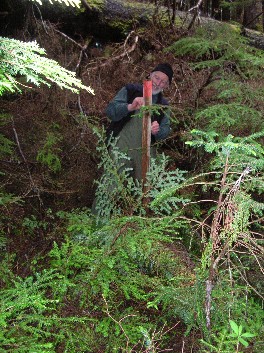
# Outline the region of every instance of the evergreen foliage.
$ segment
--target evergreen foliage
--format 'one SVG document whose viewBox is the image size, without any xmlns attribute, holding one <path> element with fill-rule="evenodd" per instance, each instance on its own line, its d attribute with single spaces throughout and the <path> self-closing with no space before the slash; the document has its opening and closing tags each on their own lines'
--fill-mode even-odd
<svg viewBox="0 0 264 353">
<path fill-rule="evenodd" d="M 251 81 L 257 78 L 263 77 L 263 70 L 264 60 L 263 51 L 252 47 L 248 43 L 247 39 L 242 37 L 237 28 L 229 24 L 220 24 L 213 27 L 209 24 L 197 29 L 194 35 L 182 38 L 174 43 L 165 50 L 173 52 L 176 56 L 186 56 L 191 63 L 193 70 L 200 70 L 210 77 L 203 88 L 200 89 L 201 94 L 215 90 L 215 94 L 212 98 L 210 104 L 199 106 L 199 95 L 196 103 L 198 108 L 195 112 L 194 128 L 208 131 L 206 132 L 215 131 L 223 137 L 227 135 L 246 136 L 263 131 L 264 127 L 263 122 L 263 86 L 254 86 Z M 191 115 L 190 119 L 194 120 Z"/>
<path fill-rule="evenodd" d="M 250 167 L 250 171 L 261 172 L 264 167 L 264 161 L 263 157 L 264 151 L 263 147 L 260 141 L 264 134 L 264 131 L 244 137 L 234 137 L 233 135 L 229 135 L 221 139 L 216 132 L 212 131 L 208 133 L 203 131 L 193 130 L 192 133 L 194 139 L 185 143 L 193 147 L 203 147 L 206 152 L 217 154 L 212 163 L 213 170 L 218 170 L 222 171 L 225 165 L 227 158 L 234 171 L 236 171 L 236 175 L 242 172 L 246 167 Z M 230 174 L 232 178 L 232 174 L 230 170 Z"/>
<path fill-rule="evenodd" d="M 196 274 L 173 253 L 173 243 L 178 238 L 187 235 L 190 229 L 185 220 L 180 217 L 147 217 L 133 216 L 115 218 L 102 227 L 96 227 L 92 216 L 89 211 L 84 209 L 69 213 L 59 212 L 60 228 L 56 230 L 65 233 L 65 239 L 60 245 L 55 242 L 45 261 L 34 265 L 36 275 L 23 279 L 10 277 L 12 273 L 5 271 L 5 284 L 1 290 L 1 322 L 3 326 L 0 346 L 3 351 L 12 352 L 34 351 L 39 352 L 56 352 L 60 347 L 66 352 L 90 350 L 96 352 L 103 347 L 105 352 L 113 352 L 123 347 L 124 352 L 144 352 L 149 344 L 157 347 L 157 337 L 160 349 L 168 347 L 168 339 L 173 339 L 174 332 L 170 330 L 172 323 L 179 319 L 186 324 L 186 334 L 193 329 L 203 329 L 204 345 L 216 347 L 219 338 L 209 334 L 206 330 L 203 306 L 205 293 L 204 278 L 206 274 L 197 269 Z M 249 288 L 240 284 L 240 271 L 231 271 L 235 282 L 229 283 L 224 265 L 219 272 L 219 279 L 214 290 L 214 310 L 212 319 L 218 331 L 227 330 L 222 347 L 234 348 L 235 344 L 229 335 L 233 333 L 228 328 L 228 318 L 241 323 L 247 332 L 253 332 L 257 337 L 261 330 L 263 317 L 257 304 L 251 298 L 251 305 L 244 306 L 244 291 L 249 292 Z M 79 316 L 62 317 L 60 313 L 69 310 L 72 305 L 79 311 Z M 167 327 L 165 335 L 158 335 L 159 327 Z M 6 264 L 6 260 L 2 259 L 2 265 Z"/>
<path fill-rule="evenodd" d="M 229 24 L 212 25 L 208 24 L 205 26 L 199 27 L 194 35 L 185 37 L 173 43 L 166 51 L 171 51 L 178 56 L 184 56 L 188 55 L 193 63 L 193 67 L 196 69 L 211 68 L 215 67 L 224 69 L 227 64 L 231 69 L 244 77 L 248 77 L 252 75 L 256 75 L 259 69 L 259 73 L 263 75 L 262 69 L 264 62 L 264 56 L 263 51 L 249 46 L 248 40 L 240 35 L 238 28 Z"/>
<path fill-rule="evenodd" d="M 96 203 L 95 207 L 98 221 L 103 222 L 108 222 L 111 217 L 117 217 L 123 215 L 138 215 L 145 216 L 148 211 L 148 207 L 144 207 L 143 198 L 155 201 L 156 197 L 162 192 L 169 192 L 172 188 L 175 190 L 176 185 L 181 185 L 185 179 L 185 172 L 178 169 L 171 171 L 167 171 L 168 157 L 162 154 L 159 158 L 151 160 L 151 165 L 147 177 L 146 185 L 148 190 L 146 194 L 143 193 L 142 183 L 134 180 L 129 174 L 130 170 L 124 167 L 124 161 L 129 157 L 116 146 L 117 138 L 110 139 L 105 145 L 105 136 L 98 131 L 94 130 L 98 137 L 98 144 L 97 149 L 100 153 L 101 159 L 99 167 L 103 167 L 103 173 L 101 179 L 97 181 L 98 187 L 96 193 Z M 161 199 L 149 204 L 149 209 L 156 215 L 169 215 L 180 209 L 188 200 L 188 199 L 179 195 L 170 195 L 163 203 Z"/>
<path fill-rule="evenodd" d="M 45 142 L 43 148 L 38 151 L 37 157 L 37 161 L 44 165 L 48 165 L 47 166 L 51 171 L 56 172 L 60 171 L 61 169 L 61 163 L 60 159 L 58 155 L 61 151 L 61 149 L 57 146 L 59 142 L 60 142 L 62 138 L 58 133 L 52 132 L 48 132 L 46 141 Z"/>
<path fill-rule="evenodd" d="M 187 108 L 184 116 L 193 120 L 196 129 L 191 132 L 187 147 L 198 150 L 203 159 L 200 173 L 188 173 L 179 169 L 168 170 L 169 159 L 164 155 L 153 161 L 147 177 L 147 193 L 143 194 L 141 182 L 134 182 L 122 162 L 129 157 L 116 147 L 116 140 L 112 139 L 105 145 L 105 134 L 97 130 L 98 148 L 101 157 L 100 166 L 104 173 L 98 183 L 95 215 L 88 208 L 50 214 L 46 221 L 33 215 L 16 221 L 14 225 L 8 225 L 9 207 L 20 200 L 4 191 L 0 193 L 0 204 L 6 212 L 0 219 L 0 247 L 3 253 L 0 259 L 0 352 L 20 353 L 93 352 L 155 353 L 172 349 L 178 334 L 177 322 L 181 322 L 179 335 L 202 337 L 195 348 L 199 352 L 238 353 L 250 345 L 251 352 L 258 353 L 262 350 L 263 324 L 263 211 L 264 172 L 263 125 L 263 87 L 251 88 L 250 79 L 263 76 L 263 53 L 251 48 L 234 32 L 210 28 L 196 32 L 195 36 L 178 40 L 169 49 L 176 55 L 188 56 L 194 63 L 193 69 L 212 74 L 202 91 L 213 89 L 214 95 L 207 106 L 197 104 L 194 120 Z M 25 80 L 34 84 L 55 82 L 63 87 L 78 91 L 84 86 L 65 70 L 60 77 L 58 66 L 53 62 L 43 60 L 45 53 L 33 42 L 18 50 L 19 42 L 4 38 L 0 41 L 3 64 L 0 74 L 2 83 L 1 94 L 22 89 Z M 35 257 L 28 265 L 32 273 L 23 277 L 15 275 L 18 256 L 7 251 L 10 236 L 37 237 L 40 228 L 53 244 L 48 252 Z M 46 139 L 38 154 L 38 161 L 55 173 L 61 169 L 59 143 L 62 136 L 56 131 L 47 131 Z M 12 141 L 0 136 L 0 156 L 14 156 Z M 180 251 L 177 245 L 187 246 L 189 251 Z M 29 55 L 21 57 L 25 49 Z"/>
<path fill-rule="evenodd" d="M 7 91 L 12 92 L 16 91 L 21 92 L 22 88 L 31 88 L 30 84 L 38 86 L 41 84 L 51 85 L 51 83 L 56 83 L 59 87 L 68 89 L 76 93 L 83 89 L 92 94 L 93 90 L 89 87 L 83 85 L 74 72 L 68 70 L 63 68 L 55 61 L 45 57 L 46 53 L 44 49 L 39 47 L 38 43 L 34 42 L 24 42 L 8 38 L 0 37 L 0 57 L 1 61 L 0 76 L 0 95 Z"/>
<path fill-rule="evenodd" d="M 56 352 L 56 342 L 66 341 L 66 347 L 69 346 L 66 351 L 70 351 L 74 347 L 78 346 L 75 336 L 71 332 L 77 324 L 81 327 L 87 321 L 85 318 L 71 317 L 67 318 L 60 317 L 55 313 L 56 307 L 60 301 L 50 297 L 48 293 L 51 287 L 57 284 L 59 280 L 58 272 L 44 270 L 42 273 L 36 273 L 35 277 L 27 277 L 26 279 L 18 278 L 13 279 L 13 286 L 9 288 L 1 290 L 1 318 L 0 323 L 1 327 L 0 344 L 0 352 L 28 352 L 47 353 Z"/>
<path fill-rule="evenodd" d="M 73 6 L 80 7 L 81 1 L 79 0 L 47 0 L 52 4 L 57 2 L 62 3 L 63 3 L 68 6 L 70 5 Z M 34 1 L 40 4 L 41 6 L 43 3 L 43 1 L 41 0 L 30 0 L 34 2 Z"/>
<path fill-rule="evenodd" d="M 137 351 L 136 346 L 143 342 L 142 333 L 143 328 L 147 333 L 154 329 L 155 324 L 149 321 L 147 313 L 147 302 L 153 295 L 155 290 L 163 284 L 173 288 L 174 282 L 172 278 L 185 276 L 185 288 L 189 292 L 188 281 L 192 281 L 192 275 L 173 255 L 169 247 L 170 240 L 165 233 L 167 227 L 172 232 L 173 224 L 166 224 L 156 219 L 153 229 L 153 220 L 138 218 L 124 218 L 109 224 L 103 228 L 95 230 L 91 217 L 86 217 L 86 223 L 83 217 L 89 215 L 88 211 L 77 212 L 73 214 L 60 213 L 60 217 L 67 220 L 67 234 L 64 242 L 59 246 L 56 242 L 49 254 L 50 270 L 38 270 L 35 278 L 29 277 L 24 280 L 18 278 L 13 282 L 14 287 L 2 289 L 1 294 L 2 303 L 1 320 L 5 328 L 2 332 L 1 348 L 12 351 L 13 347 L 17 347 L 15 351 L 22 352 L 26 344 L 30 352 L 35 345 L 36 352 L 54 352 L 59 345 L 67 342 L 66 352 L 88 349 L 95 351 L 98 343 L 105 345 L 105 352 L 111 352 L 127 346 L 127 351 Z M 61 318 L 58 311 L 67 307 L 68 303 L 72 303 L 80 309 L 80 317 Z M 76 324 L 82 332 L 83 338 L 77 343 L 76 337 L 72 337 L 71 332 Z M 159 319 L 160 324 L 167 325 L 167 314 Z M 14 329 L 9 326 L 16 322 Z"/>
<path fill-rule="evenodd" d="M 0 157 L 2 158 L 13 155 L 13 152 L 14 142 L 7 138 L 2 134 L 0 134 Z M 0 114 L 0 127 L 1 127 L 5 126 L 6 122 L 10 119 L 10 116 L 7 114 Z"/>
</svg>

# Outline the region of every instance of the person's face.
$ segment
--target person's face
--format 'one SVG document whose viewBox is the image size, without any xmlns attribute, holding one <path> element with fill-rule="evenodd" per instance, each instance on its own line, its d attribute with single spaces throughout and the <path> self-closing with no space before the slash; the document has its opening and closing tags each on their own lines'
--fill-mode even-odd
<svg viewBox="0 0 264 353">
<path fill-rule="evenodd" d="M 153 94 L 157 94 L 169 86 L 169 80 L 167 75 L 162 72 L 158 71 L 155 71 L 150 74 L 150 77 L 152 81 L 152 92 Z"/>
</svg>

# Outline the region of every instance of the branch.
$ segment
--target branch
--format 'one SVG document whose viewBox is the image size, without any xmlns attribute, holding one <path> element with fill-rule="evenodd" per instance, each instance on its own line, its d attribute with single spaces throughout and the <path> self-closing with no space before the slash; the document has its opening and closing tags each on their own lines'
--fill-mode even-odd
<svg viewBox="0 0 264 353">
<path fill-rule="evenodd" d="M 134 42 L 132 45 L 129 49 L 124 48 L 124 52 L 116 56 L 112 57 L 105 62 L 95 67 L 103 67 L 109 64 L 109 62 L 116 60 L 119 60 L 126 56 L 129 56 L 127 55 L 135 50 L 138 43 L 139 36 L 137 34 L 134 40 Z M 134 32 L 135 31 L 131 31 L 126 38 L 123 46 L 125 47 L 127 43 L 127 42 L 130 37 Z"/>
<path fill-rule="evenodd" d="M 54 31 L 58 33 L 62 36 L 64 37 L 73 43 L 81 49 L 83 49 L 83 47 L 77 42 L 70 37 L 68 36 L 64 33 L 54 28 L 53 29 Z"/>
<path fill-rule="evenodd" d="M 32 188 L 31 190 L 35 190 L 33 191 L 37 192 L 37 196 L 40 202 L 40 205 L 43 205 L 43 203 L 40 197 L 40 193 L 39 189 L 36 185 L 32 177 L 28 163 L 22 150 L 21 147 L 18 136 L 17 132 L 15 128 L 14 121 L 12 120 L 13 129 L 15 137 L 15 138 L 19 151 L 26 166 L 30 181 Z"/>
<path fill-rule="evenodd" d="M 243 28 L 246 28 L 247 27 L 256 20 L 256 19 L 264 14 L 264 11 L 263 11 L 258 14 L 250 21 L 244 25 L 243 24 Z"/>
<path fill-rule="evenodd" d="M 127 340 L 127 347 L 128 349 L 129 339 L 129 338 L 124 329 L 121 323 L 121 321 L 122 321 L 127 318 L 130 317 L 137 316 L 132 314 L 128 315 L 127 315 L 122 318 L 118 321 L 111 315 L 109 311 L 108 304 L 103 294 L 102 296 L 106 306 L 106 312 L 109 317 L 119 326 L 121 330 L 124 334 Z"/>
<path fill-rule="evenodd" d="M 199 9 L 201 5 L 203 0 L 199 0 L 197 4 L 190 9 L 189 8 L 188 12 L 192 12 L 194 10 L 195 12 L 193 17 L 191 21 L 190 22 L 189 27 L 188 25 L 188 30 L 190 30 L 195 22 L 197 16 L 199 16 Z"/>
<path fill-rule="evenodd" d="M 88 11 L 96 11 L 95 8 L 93 8 L 88 4 L 86 0 L 80 0 L 82 5 L 83 5 L 84 8 Z"/>
<path fill-rule="evenodd" d="M 264 298 L 263 294 L 259 293 L 248 281 L 248 280 L 244 274 L 242 274 L 242 273 L 236 264 L 230 260 L 230 261 L 235 269 L 237 270 L 242 278 L 246 283 L 248 287 L 250 287 L 263 301 L 264 299 Z M 243 269 L 243 264 L 241 262 L 239 258 L 236 259 L 240 262 L 240 263 Z"/>
</svg>

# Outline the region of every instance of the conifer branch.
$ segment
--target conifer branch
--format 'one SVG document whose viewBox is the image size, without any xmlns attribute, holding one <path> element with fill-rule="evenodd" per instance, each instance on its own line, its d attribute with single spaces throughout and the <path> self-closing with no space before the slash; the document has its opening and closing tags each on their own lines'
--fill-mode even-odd
<svg viewBox="0 0 264 353">
<path fill-rule="evenodd" d="M 21 92 L 21 87 L 25 86 L 23 80 L 36 86 L 43 84 L 50 86 L 53 83 L 57 84 L 59 87 L 71 90 L 72 92 L 77 93 L 82 89 L 94 95 L 94 93 L 92 88 L 83 84 L 80 79 L 76 77 L 76 73 L 68 70 L 62 67 L 55 61 L 45 57 L 46 51 L 35 42 L 23 42 L 18 40 L 0 37 L 0 58 L 2 62 L 2 65 L 0 69 L 0 95 L 4 92 L 8 90 L 12 92 L 17 91 Z"/>
</svg>

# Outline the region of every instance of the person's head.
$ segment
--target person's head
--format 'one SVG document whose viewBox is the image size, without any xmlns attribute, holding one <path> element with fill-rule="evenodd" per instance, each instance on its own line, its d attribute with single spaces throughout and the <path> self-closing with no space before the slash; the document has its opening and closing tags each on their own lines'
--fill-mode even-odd
<svg viewBox="0 0 264 353">
<path fill-rule="evenodd" d="M 160 63 L 153 69 L 150 75 L 151 81 L 152 79 L 152 92 L 153 94 L 157 94 L 170 85 L 172 80 L 173 75 L 173 71 L 171 65 L 167 63 Z"/>
</svg>

